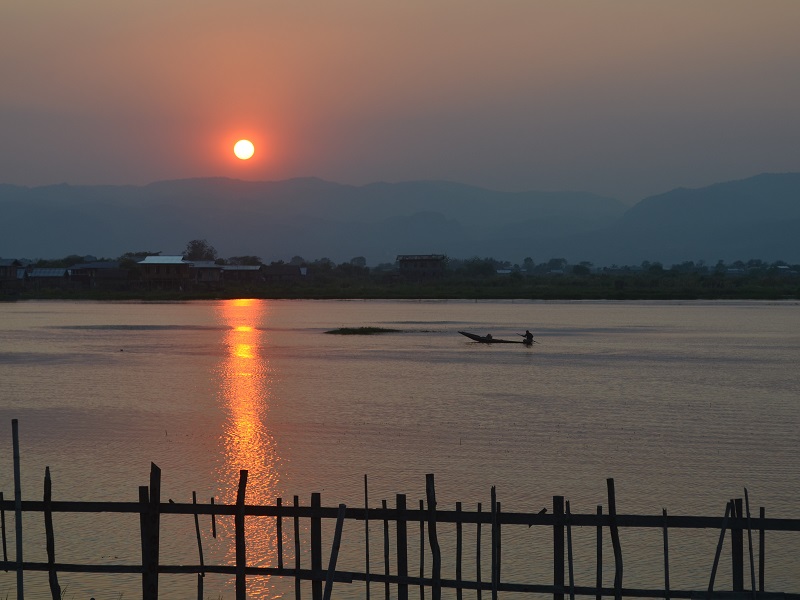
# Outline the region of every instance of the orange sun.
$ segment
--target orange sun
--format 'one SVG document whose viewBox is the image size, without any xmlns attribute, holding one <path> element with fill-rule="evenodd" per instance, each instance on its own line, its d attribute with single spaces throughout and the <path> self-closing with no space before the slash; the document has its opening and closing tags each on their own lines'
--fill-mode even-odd
<svg viewBox="0 0 800 600">
<path fill-rule="evenodd" d="M 254 145 L 250 140 L 243 139 L 236 142 L 233 149 L 234 153 L 236 157 L 242 160 L 246 160 L 251 158 L 255 151 Z"/>
</svg>

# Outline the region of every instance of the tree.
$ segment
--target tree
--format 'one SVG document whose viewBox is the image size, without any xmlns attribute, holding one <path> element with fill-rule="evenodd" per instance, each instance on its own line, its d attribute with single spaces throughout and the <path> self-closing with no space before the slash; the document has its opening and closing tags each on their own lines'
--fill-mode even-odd
<svg viewBox="0 0 800 600">
<path fill-rule="evenodd" d="M 257 256 L 246 255 L 244 256 L 236 256 L 228 258 L 228 263 L 231 265 L 258 266 L 262 264 L 261 258 Z"/>
<path fill-rule="evenodd" d="M 217 257 L 217 250 L 204 239 L 196 239 L 188 242 L 183 257 L 185 260 L 194 261 L 214 261 Z"/>
<path fill-rule="evenodd" d="M 535 264 L 532 258 L 530 257 L 526 257 L 523 261 L 523 269 L 529 274 L 533 272 Z"/>
<path fill-rule="evenodd" d="M 350 264 L 357 267 L 366 267 L 366 261 L 365 257 L 361 256 L 357 256 L 359 257 L 355 257 L 350 260 Z"/>
</svg>

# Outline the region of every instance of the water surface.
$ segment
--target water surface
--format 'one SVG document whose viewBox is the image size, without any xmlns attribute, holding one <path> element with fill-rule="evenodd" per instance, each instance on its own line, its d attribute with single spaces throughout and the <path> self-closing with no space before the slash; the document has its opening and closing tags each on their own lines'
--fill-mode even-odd
<svg viewBox="0 0 800 600">
<path fill-rule="evenodd" d="M 645 302 L 279 301 L 233 300 L 214 302 L 155 303 L 27 302 L 0 305 L 0 447 L 7 450 L 0 468 L 0 490 L 12 498 L 11 418 L 19 419 L 22 447 L 22 498 L 41 499 L 44 467 L 52 469 L 54 499 L 135 501 L 139 486 L 147 484 L 151 460 L 163 470 L 162 497 L 189 503 L 195 490 L 201 501 L 234 502 L 239 469 L 249 469 L 248 503 L 268 503 L 298 495 L 306 505 L 312 492 L 321 492 L 324 505 L 363 505 L 363 477 L 369 475 L 371 506 L 405 492 L 411 504 L 424 497 L 426 473 L 435 473 L 439 507 L 488 505 L 491 486 L 495 486 L 504 511 L 536 511 L 551 504 L 553 495 L 566 495 L 573 513 L 595 511 L 596 504 L 606 505 L 606 477 L 615 478 L 619 513 L 722 515 L 728 498 L 741 497 L 746 486 L 753 506 L 767 506 L 768 515 L 798 518 L 800 395 L 800 306 L 793 302 Z M 138 562 L 138 518 L 101 515 L 90 518 L 56 515 L 57 559 L 66 562 Z M 674 586 L 707 586 L 716 534 L 676 541 Z M 139 597 L 139 578 L 59 575 L 67 598 Z M 798 543 L 789 538 L 769 558 L 768 590 L 797 591 L 800 586 Z M 164 519 L 162 555 L 169 562 L 197 563 L 193 519 L 184 521 Z M 526 581 L 538 568 L 547 582 L 548 566 L 532 567 L 538 552 L 530 532 L 507 534 L 532 553 L 519 558 L 504 552 L 504 578 Z M 636 552 L 626 561 L 626 585 L 660 583 L 660 558 Z M 222 519 L 216 541 L 204 523 L 204 551 L 208 563 L 233 559 L 232 524 Z M 248 540 L 251 564 L 274 565 L 271 523 L 263 523 L 263 533 Z M 478 345 L 457 334 L 458 329 L 514 339 L 529 327 L 539 344 Z M 161 577 L 163 597 L 193 597 L 194 577 Z M 576 551 L 585 585 L 593 584 L 593 531 Z M 325 335 L 331 328 L 384 326 L 401 332 L 370 336 Z M 280 597 L 290 587 L 263 580 L 251 583 L 251 597 Z M 26 574 L 28 598 L 47 598 L 46 574 Z M 207 577 L 206 597 L 234 597 L 230 581 Z M 15 574 L 0 572 L 0 597 L 14 598 Z M 45 560 L 43 540 L 27 543 L 26 560 Z M 362 569 L 360 553 L 345 549 L 340 566 Z M 660 538 L 641 540 L 643 532 L 629 532 L 623 543 L 660 545 Z M 341 585 L 335 597 L 363 598 L 363 589 Z M 44 540 L 40 523 L 26 523 L 26 539 Z M 681 560 L 690 574 L 680 581 Z"/>
</svg>

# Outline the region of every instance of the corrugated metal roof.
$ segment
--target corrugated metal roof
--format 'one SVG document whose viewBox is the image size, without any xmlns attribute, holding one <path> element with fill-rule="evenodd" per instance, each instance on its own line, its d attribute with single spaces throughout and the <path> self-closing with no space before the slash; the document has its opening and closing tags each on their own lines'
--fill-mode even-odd
<svg viewBox="0 0 800 600">
<path fill-rule="evenodd" d="M 183 260 L 183 256 L 179 255 L 175 256 L 146 256 L 143 260 L 139 261 L 139 264 L 190 264 L 192 263 Z"/>
<path fill-rule="evenodd" d="M 257 271 L 261 269 L 261 266 L 255 265 L 223 265 L 222 267 L 223 271 Z"/>
<path fill-rule="evenodd" d="M 195 268 L 202 268 L 206 269 L 217 268 L 218 270 L 222 266 L 217 264 L 213 261 L 186 261 Z"/>
<path fill-rule="evenodd" d="M 67 269 L 63 268 L 33 268 L 29 274 L 29 277 L 40 278 L 50 277 L 54 278 L 59 277 L 63 277 L 67 274 Z"/>
</svg>

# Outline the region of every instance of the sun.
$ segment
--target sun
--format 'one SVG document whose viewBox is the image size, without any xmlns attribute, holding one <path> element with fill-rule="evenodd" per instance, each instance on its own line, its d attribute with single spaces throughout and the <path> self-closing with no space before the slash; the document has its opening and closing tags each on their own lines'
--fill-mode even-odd
<svg viewBox="0 0 800 600">
<path fill-rule="evenodd" d="M 233 149 L 234 153 L 236 157 L 242 160 L 246 160 L 250 159 L 253 155 L 255 151 L 254 145 L 250 140 L 243 139 L 236 142 Z"/>
</svg>

